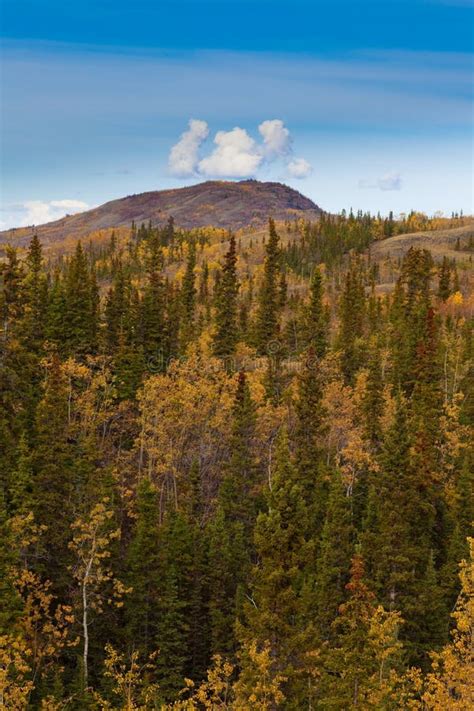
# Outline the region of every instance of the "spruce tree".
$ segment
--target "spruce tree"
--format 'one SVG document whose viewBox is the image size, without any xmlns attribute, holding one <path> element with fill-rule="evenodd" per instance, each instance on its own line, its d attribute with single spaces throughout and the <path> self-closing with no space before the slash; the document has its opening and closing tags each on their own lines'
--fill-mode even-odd
<svg viewBox="0 0 474 711">
<path fill-rule="evenodd" d="M 37 354 L 40 350 L 45 334 L 47 299 L 47 280 L 42 270 L 43 266 L 42 248 L 38 238 L 35 234 L 30 243 L 26 259 L 27 269 L 23 286 L 25 297 L 25 310 L 22 327 L 23 331 L 23 338 L 29 350 Z"/>
<path fill-rule="evenodd" d="M 342 351 L 341 362 L 342 370 L 347 382 L 351 383 L 358 369 L 363 365 L 364 349 L 363 339 L 366 319 L 366 308 L 364 286 L 361 269 L 358 262 L 353 261 L 345 277 L 345 281 L 339 304 L 340 320 L 340 326 L 338 338 L 338 346 Z"/>
<path fill-rule="evenodd" d="M 449 297 L 451 293 L 451 268 L 449 259 L 444 255 L 442 263 L 438 271 L 439 276 L 438 287 L 438 296 L 442 301 L 446 301 Z"/>
<path fill-rule="evenodd" d="M 221 269 L 221 277 L 218 284 L 215 301 L 215 330 L 213 338 L 213 352 L 217 357 L 227 358 L 233 355 L 238 338 L 237 311 L 237 299 L 239 288 L 236 267 L 237 260 L 235 235 L 231 234 L 229 242 L 229 248 L 224 258 L 224 263 Z"/>
<path fill-rule="evenodd" d="M 147 265 L 147 279 L 141 304 L 141 326 L 142 342 L 145 361 L 152 359 L 162 362 L 166 361 L 168 351 L 166 334 L 165 289 L 161 273 L 162 267 L 162 251 L 154 244 Z"/>
<path fill-rule="evenodd" d="M 192 340 L 194 333 L 194 327 L 196 300 L 196 288 L 195 284 L 196 278 L 195 272 L 196 262 L 196 246 L 194 241 L 190 241 L 188 247 L 188 255 L 186 264 L 186 268 L 181 287 L 182 316 L 181 325 L 182 331 L 181 335 L 182 347 L 183 352 L 187 344 Z"/>
<path fill-rule="evenodd" d="M 384 410 L 383 389 L 384 384 L 382 374 L 381 357 L 377 342 L 375 340 L 371 345 L 369 350 L 367 388 L 365 394 L 363 402 L 363 409 L 365 420 L 365 426 L 366 434 L 374 451 L 378 451 L 382 438 L 382 427 L 381 422 Z"/>
<path fill-rule="evenodd" d="M 279 313 L 280 309 L 278 277 L 280 273 L 280 265 L 281 257 L 279 244 L 280 240 L 273 221 L 270 217 L 269 224 L 269 240 L 265 247 L 266 253 L 264 267 L 263 280 L 259 291 L 255 328 L 255 342 L 258 354 L 263 355 L 274 352 L 273 348 L 278 340 L 279 332 Z"/>
<path fill-rule="evenodd" d="M 52 283 L 49 290 L 49 296 L 47 308 L 46 323 L 46 340 L 53 345 L 59 353 L 63 353 L 66 349 L 67 327 L 67 316 L 66 295 L 63 281 L 60 274 L 59 270 L 56 270 L 53 275 Z"/>
<path fill-rule="evenodd" d="M 244 372 L 239 374 L 233 412 L 233 420 L 229 459 L 219 491 L 217 509 L 207 528 L 209 567 L 209 606 L 211 637 L 211 650 L 213 654 L 228 654 L 235 651 L 234 627 L 240 604 L 240 598 L 247 583 L 252 551 L 252 533 L 257 511 L 258 499 L 256 488 L 256 468 L 252 451 L 255 422 L 255 411 Z"/>
<path fill-rule="evenodd" d="M 129 645 L 137 649 L 145 659 L 155 650 L 159 644 L 156 639 L 158 624 L 159 575 L 163 573 L 160 569 L 159 553 L 160 547 L 158 523 L 159 519 L 158 493 L 149 478 L 143 478 L 138 487 L 136 509 L 136 521 L 128 548 L 126 564 L 127 572 L 127 583 L 131 588 L 131 592 L 125 599 L 126 635 Z"/>
<path fill-rule="evenodd" d="M 311 345 L 304 357 L 303 369 L 298 379 L 298 396 L 295 406 L 297 419 L 294 438 L 295 446 L 295 460 L 299 475 L 299 482 L 302 488 L 306 503 L 311 514 L 312 524 L 310 534 L 317 541 L 320 536 L 324 520 L 328 494 L 328 481 L 323 444 L 323 440 L 327 427 L 325 423 L 326 413 L 322 403 L 322 385 L 318 359 Z"/>
<path fill-rule="evenodd" d="M 319 268 L 315 268 L 312 274 L 310 284 L 310 295 L 309 302 L 303 312 L 302 334 L 302 346 L 305 348 L 311 348 L 313 353 L 317 358 L 321 358 L 325 355 L 328 343 L 327 324 L 327 316 L 323 302 L 323 282 L 321 272 Z"/>
<path fill-rule="evenodd" d="M 283 675 L 289 679 L 283 693 L 293 704 L 288 708 L 301 708 L 307 703 L 310 656 L 314 643 L 314 570 L 312 566 L 314 541 L 305 537 L 309 524 L 309 515 L 298 479 L 298 473 L 290 459 L 286 432 L 279 434 L 276 457 L 275 471 L 270 473 L 269 483 L 266 493 L 268 510 L 259 514 L 254 531 L 254 541 L 258 561 L 252 570 L 250 592 L 244 608 L 245 620 L 240 630 L 243 673 L 248 678 L 252 670 L 246 666 L 252 663 L 250 651 L 254 643 L 260 649 L 269 644 L 272 663 L 268 673 L 270 679 Z"/>
<path fill-rule="evenodd" d="M 68 441 L 68 393 L 66 380 L 58 356 L 54 354 L 47 375 L 43 397 L 38 406 L 36 418 L 36 444 L 33 460 L 33 491 L 34 511 L 36 523 L 44 528 L 40 543 L 41 550 L 40 565 L 45 568 L 54 585 L 62 586 L 65 582 L 66 569 L 69 560 L 68 547 L 74 504 L 74 470 L 71 446 Z"/>
<path fill-rule="evenodd" d="M 337 616 L 339 607 L 344 601 L 346 597 L 346 585 L 349 580 L 350 563 L 353 552 L 355 532 L 352 521 L 351 500 L 338 472 L 333 473 L 326 514 L 322 531 L 319 553 L 317 561 L 316 594 L 317 626 L 320 639 L 329 640 L 333 637 L 332 623 Z"/>
<path fill-rule="evenodd" d="M 119 347 L 119 339 L 126 343 L 129 341 L 130 331 L 130 290 L 131 292 L 129 281 L 125 275 L 121 264 L 119 263 L 115 272 L 112 285 L 107 295 L 104 311 L 105 321 L 105 332 L 106 348 L 109 353 L 113 353 Z"/>
<path fill-rule="evenodd" d="M 81 242 L 78 242 L 75 252 L 69 265 L 66 281 L 66 308 L 67 312 L 66 331 L 67 345 L 70 353 L 81 355 L 89 353 L 95 349 L 98 326 L 97 321 L 97 295 L 95 281 L 90 272 L 87 257 L 83 250 Z"/>
</svg>

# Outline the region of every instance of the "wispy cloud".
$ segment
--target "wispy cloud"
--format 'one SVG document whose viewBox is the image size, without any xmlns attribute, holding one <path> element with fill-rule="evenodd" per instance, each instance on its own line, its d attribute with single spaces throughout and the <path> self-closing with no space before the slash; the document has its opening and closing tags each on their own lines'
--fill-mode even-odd
<svg viewBox="0 0 474 711">
<path fill-rule="evenodd" d="M 89 209 L 89 205 L 83 201 L 72 199 L 63 199 L 59 200 L 46 201 L 38 200 L 28 200 L 24 202 L 6 206 L 1 210 L 2 216 L 0 220 L 0 229 L 9 229 L 13 227 L 23 227 L 42 224 L 56 220 L 68 214 L 74 214 Z"/>
<path fill-rule="evenodd" d="M 395 172 L 389 172 L 374 180 L 360 179 L 357 186 L 362 189 L 379 189 L 383 191 L 397 191 L 402 189 L 402 178 L 400 174 Z"/>
</svg>

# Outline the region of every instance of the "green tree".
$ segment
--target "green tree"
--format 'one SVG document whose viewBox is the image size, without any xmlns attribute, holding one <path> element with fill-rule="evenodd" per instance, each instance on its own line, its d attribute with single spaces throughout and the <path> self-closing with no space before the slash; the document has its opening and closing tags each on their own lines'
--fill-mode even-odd
<svg viewBox="0 0 474 711">
<path fill-rule="evenodd" d="M 347 382 L 352 382 L 356 372 L 363 365 L 364 347 L 363 339 L 366 317 L 366 309 L 364 285 L 360 264 L 354 260 L 346 273 L 343 291 L 341 295 L 339 305 L 340 325 L 338 337 L 338 346 L 342 351 L 341 362 L 342 369 Z"/>
<path fill-rule="evenodd" d="M 216 356 L 225 358 L 233 355 L 238 338 L 237 315 L 237 299 L 239 288 L 236 267 L 237 260 L 235 235 L 231 234 L 229 242 L 229 248 L 225 255 L 215 299 L 215 330 L 213 338 L 213 351 Z"/>
<path fill-rule="evenodd" d="M 96 336 L 98 330 L 97 297 L 95 281 L 90 270 L 87 257 L 83 250 L 81 242 L 78 242 L 76 249 L 67 269 L 65 296 L 67 318 L 66 319 L 66 336 L 69 352 L 80 355 L 94 352 Z"/>
<path fill-rule="evenodd" d="M 339 607 L 344 601 L 346 597 L 346 585 L 349 580 L 349 573 L 351 557 L 353 552 L 355 532 L 352 521 L 351 500 L 338 472 L 335 472 L 332 477 L 327 509 L 321 536 L 321 540 L 317 564 L 316 589 L 316 603 L 318 632 L 321 639 L 326 640 L 331 639 L 333 635 L 332 624 L 337 615 Z"/>
<path fill-rule="evenodd" d="M 280 240 L 273 220 L 269 219 L 269 237 L 266 247 L 263 278 L 259 293 L 255 329 L 255 341 L 258 353 L 264 355 L 272 352 L 272 347 L 278 339 L 279 333 L 279 314 L 280 308 L 278 279 L 280 272 L 281 257 L 279 244 Z"/>
<path fill-rule="evenodd" d="M 254 539 L 258 561 L 252 570 L 250 592 L 244 607 L 245 620 L 240 629 L 243 665 L 242 674 L 248 681 L 253 671 L 245 665 L 251 663 L 253 644 L 260 650 L 268 644 L 272 663 L 269 673 L 272 680 L 284 675 L 288 680 L 282 691 L 292 704 L 289 708 L 300 708 L 307 703 L 312 664 L 311 653 L 314 643 L 314 570 L 311 565 L 314 542 L 305 535 L 309 525 L 307 509 L 296 469 L 290 460 L 287 435 L 283 431 L 278 438 L 275 471 L 271 472 L 266 493 L 268 510 L 259 514 L 254 531 Z"/>
<path fill-rule="evenodd" d="M 312 274 L 310 284 L 310 295 L 309 302 L 303 311 L 302 336 L 302 344 L 304 348 L 311 348 L 317 358 L 321 358 L 325 355 L 328 345 L 327 320 L 327 314 L 324 307 L 323 298 L 324 291 L 322 274 L 319 268 L 315 268 Z"/>
<path fill-rule="evenodd" d="M 194 241 L 190 241 L 188 247 L 188 253 L 185 272 L 182 283 L 181 290 L 181 296 L 183 315 L 181 323 L 182 332 L 181 337 L 183 351 L 186 345 L 193 338 L 197 290 L 195 285 L 196 279 L 195 271 L 196 265 L 196 246 Z"/>
</svg>

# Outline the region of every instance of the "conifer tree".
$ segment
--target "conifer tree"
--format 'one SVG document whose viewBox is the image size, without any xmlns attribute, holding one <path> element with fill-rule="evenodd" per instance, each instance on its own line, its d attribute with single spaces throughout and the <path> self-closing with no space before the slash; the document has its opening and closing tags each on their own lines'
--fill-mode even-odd
<svg viewBox="0 0 474 711">
<path fill-rule="evenodd" d="M 66 295 L 63 281 L 57 269 L 53 275 L 52 283 L 49 290 L 49 295 L 46 318 L 46 340 L 52 344 L 58 352 L 63 353 L 66 347 L 66 325 L 67 321 L 66 304 Z"/>
<path fill-rule="evenodd" d="M 169 512 L 160 530 L 159 537 L 159 586 L 157 603 L 155 612 L 157 621 L 154 644 L 160 651 L 157 661 L 157 678 L 163 700 L 173 700 L 182 685 L 183 678 L 190 674 L 191 656 L 190 621 L 189 617 L 190 605 L 190 578 L 193 560 L 192 551 L 192 530 L 184 516 L 177 512 Z"/>
<path fill-rule="evenodd" d="M 194 327 L 196 299 L 196 288 L 195 284 L 196 278 L 195 272 L 196 262 L 196 246 L 194 241 L 190 241 L 188 248 L 188 254 L 185 273 L 183 279 L 181 289 L 181 295 L 183 314 L 181 325 L 182 327 L 182 348 L 185 349 L 187 343 L 192 340 Z"/>
<path fill-rule="evenodd" d="M 147 265 L 147 280 L 141 305 L 141 327 L 144 356 L 145 360 L 152 358 L 165 360 L 167 356 L 166 321 L 165 308 L 165 288 L 161 274 L 162 266 L 162 251 L 154 244 Z"/>
<path fill-rule="evenodd" d="M 27 270 L 23 287 L 25 295 L 25 310 L 23 322 L 23 338 L 29 348 L 33 353 L 38 353 L 45 335 L 45 328 L 47 301 L 47 280 L 42 271 L 43 261 L 41 243 L 35 234 L 30 243 L 28 253 L 26 258 Z"/>
<path fill-rule="evenodd" d="M 126 634 L 130 645 L 134 646 L 144 658 L 156 650 L 158 621 L 159 578 L 160 573 L 159 558 L 159 535 L 157 523 L 159 519 L 158 492 L 148 478 L 143 478 L 138 487 L 136 521 L 127 554 L 127 585 L 132 589 L 125 601 Z"/>
<path fill-rule="evenodd" d="M 363 365 L 363 339 L 365 323 L 366 309 L 363 279 L 359 264 L 354 261 L 347 272 L 339 306 L 340 314 L 340 327 L 338 339 L 338 345 L 342 352 L 341 364 L 344 375 L 348 383 L 352 382 L 356 371 Z"/>
<path fill-rule="evenodd" d="M 233 411 L 233 417 L 229 460 L 224 472 L 219 494 L 220 501 L 226 514 L 230 519 L 243 521 L 248 535 L 255 516 L 255 507 L 254 503 L 256 479 L 257 472 L 252 450 L 255 425 L 255 407 L 252 399 L 245 374 L 242 370 L 238 376 Z"/>
<path fill-rule="evenodd" d="M 347 594 L 347 601 L 340 605 L 339 612 L 333 623 L 336 639 L 334 645 L 326 651 L 323 659 L 324 667 L 322 685 L 323 698 L 329 699 L 333 708 L 389 708 L 391 703 L 393 690 L 393 682 L 390 678 L 390 672 L 400 664 L 401 644 L 397 638 L 401 619 L 399 613 L 393 612 L 388 613 L 380 606 L 375 606 L 375 597 L 366 584 L 364 560 L 359 552 L 352 557 L 350 581 L 346 586 Z"/>
<path fill-rule="evenodd" d="M 224 258 L 224 263 L 221 269 L 221 277 L 217 288 L 215 302 L 216 311 L 215 318 L 215 332 L 213 338 L 213 350 L 216 356 L 225 358 L 233 355 L 238 338 L 237 315 L 237 298 L 239 287 L 236 268 L 237 261 L 235 236 L 231 234 L 229 242 L 229 248 Z"/>
<path fill-rule="evenodd" d="M 125 275 L 121 264 L 119 263 L 114 275 L 113 283 L 108 293 L 104 310 L 106 330 L 106 345 L 108 352 L 112 353 L 117 349 L 120 339 L 125 342 L 129 341 L 130 320 L 131 316 L 130 311 L 130 285 Z"/>
<path fill-rule="evenodd" d="M 367 526 L 363 538 L 365 554 L 370 562 L 371 575 L 376 582 L 379 600 L 388 608 L 400 610 L 404 621 L 402 637 L 407 646 L 411 659 L 420 663 L 423 659 L 423 650 L 428 643 L 427 637 L 432 634 L 428 603 L 435 610 L 435 597 L 439 598 L 432 559 L 433 529 L 435 518 L 435 508 L 423 481 L 423 475 L 412 456 L 413 436 L 409 429 L 405 401 L 399 396 L 394 424 L 386 434 L 380 458 L 381 471 L 377 478 L 377 495 L 373 502 L 376 511 L 372 511 L 371 529 Z M 438 619 L 439 626 L 437 636 L 439 641 L 445 619 L 442 614 Z M 438 606 L 436 614 L 441 610 Z"/>
<path fill-rule="evenodd" d="M 22 285 L 24 277 L 24 269 L 18 258 L 17 251 L 9 246 L 5 249 L 7 260 L 0 268 L 1 284 L 1 297 L 0 301 L 2 329 L 4 333 L 4 337 L 8 337 L 10 329 L 21 317 L 23 313 L 23 296 Z"/>
<path fill-rule="evenodd" d="M 320 548 L 317 561 L 316 594 L 317 625 L 320 638 L 326 640 L 332 638 L 333 632 L 332 624 L 337 615 L 340 604 L 346 599 L 346 585 L 349 580 L 349 572 L 354 543 L 354 529 L 352 521 L 351 501 L 338 472 L 335 472 L 332 477 L 327 509 L 321 536 Z"/>
<path fill-rule="evenodd" d="M 53 355 L 48 371 L 43 398 L 38 406 L 36 421 L 36 445 L 33 460 L 34 479 L 33 484 L 34 513 L 37 524 L 45 528 L 41 538 L 42 566 L 46 566 L 50 578 L 55 585 L 62 585 L 65 581 L 65 571 L 69 558 L 67 551 L 73 507 L 74 477 L 73 459 L 68 439 L 68 395 L 66 382 L 58 355 Z"/>
<path fill-rule="evenodd" d="M 297 420 L 295 432 L 295 460 L 299 475 L 299 481 L 307 505 L 311 514 L 312 527 L 309 533 L 315 540 L 319 540 L 323 525 L 328 493 L 327 476 L 323 446 L 323 439 L 327 428 L 325 422 L 326 413 L 322 403 L 322 385 L 319 370 L 319 361 L 311 345 L 305 355 L 302 372 L 298 380 L 298 398 L 295 405 Z"/>
<path fill-rule="evenodd" d="M 451 293 L 451 269 L 449 259 L 444 255 L 442 263 L 438 271 L 439 275 L 438 288 L 438 296 L 442 301 L 446 301 L 449 297 Z"/>
<path fill-rule="evenodd" d="M 33 510 L 34 505 L 33 496 L 33 478 L 32 457 L 25 434 L 26 433 L 22 433 L 17 450 L 16 463 L 16 467 L 11 476 L 9 489 L 10 491 L 10 508 L 13 514 L 29 515 Z"/>
<path fill-rule="evenodd" d="M 253 527 L 255 520 L 258 500 L 255 492 L 256 476 L 256 468 L 251 449 L 255 423 L 255 412 L 245 375 L 242 371 L 239 375 L 233 411 L 233 420 L 230 458 L 220 487 L 217 509 L 207 528 L 209 556 L 209 606 L 212 654 L 228 654 L 235 650 L 234 626 L 240 605 L 240 598 L 248 577 L 251 557 Z"/>
<path fill-rule="evenodd" d="M 376 452 L 380 447 L 382 436 L 381 421 L 384 409 L 383 392 L 383 381 L 380 352 L 376 341 L 374 341 L 369 350 L 367 388 L 364 398 L 363 407 L 365 419 L 365 428 L 369 441 Z"/>
<path fill-rule="evenodd" d="M 96 286 L 89 269 L 87 257 L 83 250 L 81 242 L 78 242 L 75 253 L 72 258 L 67 273 L 65 298 L 67 315 L 66 326 L 67 345 L 71 353 L 84 354 L 94 351 L 97 330 L 97 300 Z"/>
<path fill-rule="evenodd" d="M 432 258 L 428 250 L 420 250 L 412 247 L 408 251 L 403 260 L 401 275 L 397 284 L 392 305 L 391 319 L 392 323 L 392 337 L 391 341 L 394 364 L 394 384 L 398 387 L 402 387 L 406 395 L 411 395 L 416 380 L 417 354 L 420 333 L 425 332 L 427 314 L 430 307 L 430 286 L 432 267 Z"/>
<path fill-rule="evenodd" d="M 270 217 L 269 224 L 269 239 L 265 248 L 266 252 L 263 279 L 259 293 L 255 329 L 255 341 L 258 353 L 263 356 L 271 351 L 272 346 L 279 336 L 279 312 L 280 308 L 278 276 L 280 272 L 280 263 L 281 259 L 278 234 L 274 222 Z"/>
<path fill-rule="evenodd" d="M 319 268 L 315 268 L 312 274 L 310 285 L 310 297 L 309 302 L 303 313 L 302 336 L 304 348 L 311 348 L 317 358 L 321 358 L 325 355 L 327 347 L 327 316 L 323 302 L 323 282 L 321 272 Z"/>
<path fill-rule="evenodd" d="M 268 643 L 271 660 L 270 680 L 282 675 L 288 678 L 288 683 L 282 690 L 296 708 L 307 702 L 310 655 L 314 642 L 314 571 L 311 565 L 314 541 L 306 538 L 305 533 L 308 529 L 308 512 L 298 480 L 297 470 L 290 460 L 287 435 L 283 432 L 279 437 L 277 449 L 275 471 L 270 474 L 269 486 L 266 493 L 268 510 L 259 514 L 255 528 L 254 539 L 258 561 L 252 572 L 250 594 L 245 606 L 245 621 L 240 630 L 243 666 L 242 674 L 248 679 L 252 672 L 247 665 L 251 663 L 251 649 L 254 644 L 259 651 Z"/>
</svg>

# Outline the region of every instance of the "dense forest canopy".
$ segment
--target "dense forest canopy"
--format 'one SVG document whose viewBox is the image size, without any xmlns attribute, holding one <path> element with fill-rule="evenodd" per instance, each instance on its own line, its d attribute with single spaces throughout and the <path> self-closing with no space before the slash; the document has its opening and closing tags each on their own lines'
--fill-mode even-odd
<svg viewBox="0 0 474 711">
<path fill-rule="evenodd" d="M 473 354 L 472 241 L 456 242 L 457 259 L 412 246 L 402 258 L 373 258 L 371 246 L 395 235 L 463 225 L 462 215 L 445 220 L 413 213 L 400 219 L 351 212 L 310 222 L 269 223 L 268 230 L 232 234 L 213 228 L 181 230 L 172 222 L 106 232 L 67 250 L 45 250 L 35 235 L 25 253 L 6 246 L 0 269 L 0 706 L 13 709 L 380 709 L 467 709 L 472 695 L 473 566 L 469 546 L 473 532 Z"/>
</svg>

